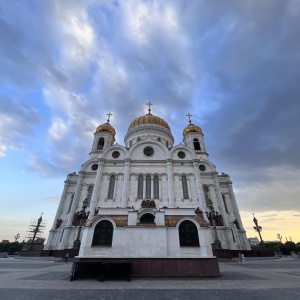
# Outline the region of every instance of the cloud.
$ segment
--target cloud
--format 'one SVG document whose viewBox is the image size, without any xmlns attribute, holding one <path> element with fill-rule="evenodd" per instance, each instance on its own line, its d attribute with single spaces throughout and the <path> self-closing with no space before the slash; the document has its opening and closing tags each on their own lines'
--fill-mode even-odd
<svg viewBox="0 0 300 300">
<path fill-rule="evenodd" d="M 0 94 L 0 156 L 5 156 L 8 149 L 9 150 L 23 150 L 29 148 L 27 137 L 34 135 L 34 127 L 40 124 L 41 121 L 38 112 L 31 106 L 21 100 L 16 100 L 12 99 Z"/>
<path fill-rule="evenodd" d="M 244 1 L 226 1 L 214 3 L 207 1 L 129 1 L 42 1 L 17 3 L 1 4 L 0 29 L 2 40 L 0 60 L 1 66 L 0 74 L 1 110 L 0 131 L 1 135 L 0 155 L 5 155 L 7 149 L 26 149 L 28 153 L 28 170 L 51 177 L 79 170 L 81 164 L 86 160 L 91 147 L 95 128 L 106 121 L 106 113 L 110 111 L 114 113 L 111 123 L 117 130 L 117 141 L 121 144 L 131 120 L 147 112 L 145 104 L 149 100 L 154 103 L 153 113 L 163 118 L 170 124 L 176 143 L 182 142 L 182 129 L 187 125 L 186 113 L 191 112 L 193 123 L 202 127 L 210 158 L 220 172 L 229 173 L 235 184 L 238 204 L 245 211 L 261 211 L 291 209 L 300 210 L 298 201 L 300 170 L 299 160 L 300 136 L 298 132 L 300 126 L 299 85 L 300 41 L 298 37 L 299 19 L 299 5 L 292 1 L 257 1 L 251 4 Z M 39 91 L 39 97 L 23 98 L 24 94 L 33 91 Z M 8 135 L 7 127 L 12 129 Z M 36 147 L 31 147 L 32 140 Z"/>
</svg>

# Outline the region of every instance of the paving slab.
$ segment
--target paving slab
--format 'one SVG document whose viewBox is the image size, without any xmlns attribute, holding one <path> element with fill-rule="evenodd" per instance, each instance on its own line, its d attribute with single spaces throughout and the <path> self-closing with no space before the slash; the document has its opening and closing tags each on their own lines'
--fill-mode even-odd
<svg viewBox="0 0 300 300">
<path fill-rule="evenodd" d="M 300 299 L 300 260 L 289 257 L 271 260 L 248 260 L 246 265 L 239 264 L 237 261 L 219 262 L 221 277 L 215 278 L 134 278 L 129 282 L 122 280 L 107 280 L 102 282 L 92 279 L 80 279 L 70 282 L 69 279 L 72 263 L 59 263 L 51 261 L 0 259 L 0 300 L 17 299 L 46 299 L 82 299 L 86 297 L 90 300 L 95 299 L 152 299 L 201 299 L 205 298 L 210 299 L 273 299 Z"/>
</svg>

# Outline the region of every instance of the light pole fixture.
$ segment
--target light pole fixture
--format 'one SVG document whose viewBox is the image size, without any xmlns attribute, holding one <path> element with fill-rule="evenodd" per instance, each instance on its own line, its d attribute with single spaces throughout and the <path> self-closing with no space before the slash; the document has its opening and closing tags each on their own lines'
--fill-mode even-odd
<svg viewBox="0 0 300 300">
<path fill-rule="evenodd" d="M 256 226 L 253 227 L 255 231 L 257 231 L 259 235 L 263 249 L 265 249 L 264 243 L 261 235 L 262 228 L 263 227 L 259 226 L 258 221 L 255 217 L 253 213 L 253 221 Z"/>
<path fill-rule="evenodd" d="M 88 199 L 86 198 L 83 202 L 82 210 L 81 211 L 76 213 L 76 217 L 78 221 L 79 219 L 79 230 L 78 228 L 77 236 L 74 242 L 73 243 L 73 248 L 79 249 L 81 244 L 80 237 L 81 229 L 85 220 L 86 221 L 87 217 L 88 218 L 89 213 L 90 212 L 86 213 L 86 208 L 88 204 Z"/>
<path fill-rule="evenodd" d="M 281 240 L 282 240 L 282 236 L 278 233 L 277 235 L 277 239 L 279 239 L 280 243 L 282 243 Z"/>
<path fill-rule="evenodd" d="M 214 241 L 212 244 L 212 248 L 215 249 L 222 249 L 221 241 L 218 238 L 217 230 L 216 228 L 216 224 L 217 214 L 219 214 L 215 212 L 212 201 L 209 199 L 207 202 L 207 206 L 209 209 L 211 214 L 211 218 L 213 227 L 214 235 L 215 240 Z M 208 215 L 208 212 L 205 213 Z"/>
</svg>

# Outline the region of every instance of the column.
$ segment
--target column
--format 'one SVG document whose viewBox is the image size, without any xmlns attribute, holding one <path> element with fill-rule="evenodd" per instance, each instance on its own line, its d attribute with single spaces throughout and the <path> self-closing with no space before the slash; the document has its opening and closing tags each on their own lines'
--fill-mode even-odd
<svg viewBox="0 0 300 300">
<path fill-rule="evenodd" d="M 228 210 L 227 214 L 230 214 L 230 210 L 232 209 L 232 205 L 229 203 L 231 203 L 230 198 L 229 192 L 226 192 L 222 194 L 224 195 L 227 209 L 227 212 Z M 225 208 L 225 205 L 224 206 Z M 225 209 L 226 211 L 226 208 Z"/>
<path fill-rule="evenodd" d="M 162 201 L 162 175 L 159 175 L 159 200 Z"/>
<path fill-rule="evenodd" d="M 123 180 L 122 195 L 121 206 L 122 208 L 126 208 L 127 206 L 127 199 L 129 184 L 129 175 L 130 171 L 131 161 L 128 157 L 127 159 L 126 157 L 125 162 L 124 178 Z"/>
<path fill-rule="evenodd" d="M 57 229 L 56 228 L 56 223 L 57 219 L 59 219 L 65 204 L 66 200 L 67 191 L 69 187 L 69 183 L 70 184 L 68 180 L 66 180 L 64 186 L 63 192 L 61 197 L 60 200 L 59 206 L 55 217 L 53 225 L 51 230 Z"/>
<path fill-rule="evenodd" d="M 65 225 L 69 226 L 72 225 L 72 221 L 77 207 L 80 199 L 81 191 L 81 187 L 85 173 L 81 171 L 80 170 L 77 183 L 73 200 L 73 202 L 68 219 L 67 224 Z"/>
<path fill-rule="evenodd" d="M 143 199 L 146 199 L 146 175 L 143 175 Z"/>
<path fill-rule="evenodd" d="M 98 164 L 98 168 L 96 177 L 94 185 L 94 188 L 90 205 L 90 212 L 89 219 L 90 219 L 94 216 L 96 205 L 97 207 L 99 192 L 101 183 L 101 179 L 104 167 L 105 160 L 102 158 L 101 158 Z"/>
<path fill-rule="evenodd" d="M 218 177 L 218 173 L 216 172 L 212 172 L 213 180 L 214 180 L 214 184 L 216 195 L 217 200 L 220 211 L 220 212 L 222 215 L 224 221 L 224 225 L 228 226 L 228 221 L 227 214 L 225 209 L 221 192 Z"/>
<path fill-rule="evenodd" d="M 151 175 L 151 199 L 154 199 L 154 175 Z"/>
<path fill-rule="evenodd" d="M 193 160 L 194 174 L 195 172 L 196 181 L 196 185 L 197 195 L 199 203 L 199 207 L 203 214 L 205 220 L 208 221 L 207 217 L 205 213 L 206 209 L 206 202 L 205 197 L 202 186 L 200 177 L 199 164 L 199 160 Z"/>
<path fill-rule="evenodd" d="M 233 190 L 232 186 L 232 182 L 230 181 L 228 182 L 227 183 L 229 190 L 232 206 L 234 214 L 240 226 L 240 229 L 244 230 L 241 218 L 240 217 L 239 211 L 237 205 Z"/>
<path fill-rule="evenodd" d="M 169 203 L 169 207 L 172 208 L 174 207 L 174 203 L 173 186 L 173 172 L 172 163 L 172 159 L 167 159 L 167 169 L 168 187 L 168 191 Z"/>
<path fill-rule="evenodd" d="M 192 193 L 190 183 L 190 176 L 188 175 L 186 176 L 187 182 L 187 186 L 189 199 L 192 203 Z"/>
<path fill-rule="evenodd" d="M 118 182 L 119 174 L 116 174 L 115 176 L 115 180 L 113 194 L 113 198 L 112 198 L 114 202 L 116 199 L 117 190 Z"/>
</svg>

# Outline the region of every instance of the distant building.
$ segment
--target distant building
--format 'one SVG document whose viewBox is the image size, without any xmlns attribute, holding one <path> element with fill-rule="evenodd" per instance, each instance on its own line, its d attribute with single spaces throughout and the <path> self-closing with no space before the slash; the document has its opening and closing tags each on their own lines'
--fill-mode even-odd
<svg viewBox="0 0 300 300">
<path fill-rule="evenodd" d="M 248 238 L 248 239 L 250 246 L 255 246 L 259 244 L 260 242 L 258 238 L 256 237 L 250 237 L 252 238 Z"/>
<path fill-rule="evenodd" d="M 8 244 L 9 242 L 9 240 L 2 240 L 2 242 L 0 243 L 4 244 Z"/>
<path fill-rule="evenodd" d="M 83 214 L 83 201 L 87 203 L 86 210 L 90 212 L 84 221 L 85 225 L 82 229 L 79 257 L 213 257 L 212 244 L 215 240 L 216 231 L 223 249 L 248 250 L 250 246 L 240 216 L 229 175 L 218 173 L 214 164 L 209 160 L 201 128 L 190 121 L 183 131 L 183 143 L 173 146 L 174 138 L 166 121 L 152 114 L 149 106 L 149 113 L 132 121 L 124 140 L 125 146 L 115 143 L 115 130 L 108 122 L 97 127 L 88 160 L 83 164 L 79 173 L 70 173 L 67 177 L 53 226 L 50 232 L 45 249 L 71 249 L 78 232 L 79 219 Z"/>
</svg>

